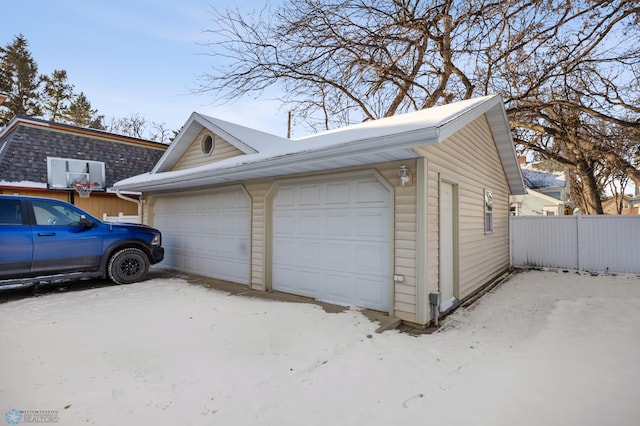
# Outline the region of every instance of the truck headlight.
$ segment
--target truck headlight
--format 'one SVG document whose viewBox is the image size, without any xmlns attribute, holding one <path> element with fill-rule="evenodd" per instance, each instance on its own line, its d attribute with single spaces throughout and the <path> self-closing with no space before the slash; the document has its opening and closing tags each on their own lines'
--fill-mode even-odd
<svg viewBox="0 0 640 426">
<path fill-rule="evenodd" d="M 154 246 L 159 246 L 161 243 L 161 235 L 157 234 L 159 235 L 155 235 L 151 242 L 151 245 Z"/>
</svg>

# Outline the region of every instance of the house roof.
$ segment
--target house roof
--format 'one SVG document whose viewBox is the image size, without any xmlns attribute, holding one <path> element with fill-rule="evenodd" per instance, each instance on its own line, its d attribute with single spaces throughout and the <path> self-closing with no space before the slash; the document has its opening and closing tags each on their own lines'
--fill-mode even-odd
<svg viewBox="0 0 640 426">
<path fill-rule="evenodd" d="M 524 182 L 527 188 L 532 189 L 539 189 L 562 188 L 566 187 L 566 180 L 564 172 L 559 172 L 551 173 L 525 168 L 523 168 L 522 171 Z"/>
<path fill-rule="evenodd" d="M 151 170 L 168 147 L 164 144 L 115 134 L 99 130 L 86 128 L 26 117 L 16 116 L 0 131 L 0 184 L 4 186 L 29 186 L 40 185 L 46 188 L 47 178 L 47 157 L 55 157 L 84 160 L 100 161 L 105 163 L 106 187 L 112 186 L 116 181 Z"/>
<path fill-rule="evenodd" d="M 441 143 L 462 128 L 484 114 L 490 125 L 512 194 L 524 194 L 525 190 L 502 99 L 499 95 L 483 97 L 367 122 L 291 140 L 198 114 L 193 113 L 174 142 L 151 172 L 117 182 L 115 188 L 150 192 L 182 189 L 208 185 L 231 183 L 252 179 L 358 166 L 421 157 L 411 149 Z M 169 171 L 193 141 L 196 135 L 205 127 L 224 138 L 246 154 L 188 169 Z"/>
</svg>

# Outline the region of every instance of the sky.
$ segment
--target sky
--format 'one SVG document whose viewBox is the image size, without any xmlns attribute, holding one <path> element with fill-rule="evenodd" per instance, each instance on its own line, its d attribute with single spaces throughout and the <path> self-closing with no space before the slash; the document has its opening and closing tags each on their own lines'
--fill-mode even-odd
<svg viewBox="0 0 640 426">
<path fill-rule="evenodd" d="M 147 121 L 163 124 L 170 129 L 179 129 L 194 111 L 286 137 L 287 127 L 287 114 L 277 102 L 264 98 L 247 97 L 230 103 L 221 103 L 211 94 L 194 94 L 201 76 L 210 71 L 216 59 L 203 44 L 212 39 L 205 31 L 212 28 L 211 6 L 222 9 L 236 7 L 234 0 L 190 0 L 170 1 L 148 0 L 66 0 L 62 1 L 34 0 L 28 2 L 3 0 L 0 28 L 0 46 L 7 46 L 19 33 L 25 37 L 40 74 L 51 74 L 54 70 L 63 69 L 68 72 L 68 82 L 74 85 L 76 93 L 84 92 L 94 108 L 108 120 L 112 117 L 121 118 L 140 113 Z M 244 11 L 260 10 L 265 4 L 264 0 L 238 0 L 238 7 Z"/>
</svg>

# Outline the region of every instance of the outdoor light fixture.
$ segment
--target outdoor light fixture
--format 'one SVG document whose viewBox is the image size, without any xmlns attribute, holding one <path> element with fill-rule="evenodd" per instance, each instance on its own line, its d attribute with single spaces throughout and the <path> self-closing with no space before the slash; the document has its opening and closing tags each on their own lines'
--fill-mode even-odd
<svg viewBox="0 0 640 426">
<path fill-rule="evenodd" d="M 404 188 L 410 181 L 410 175 L 409 171 L 403 163 L 400 168 L 399 168 L 397 172 L 399 177 L 400 177 L 402 187 Z"/>
</svg>

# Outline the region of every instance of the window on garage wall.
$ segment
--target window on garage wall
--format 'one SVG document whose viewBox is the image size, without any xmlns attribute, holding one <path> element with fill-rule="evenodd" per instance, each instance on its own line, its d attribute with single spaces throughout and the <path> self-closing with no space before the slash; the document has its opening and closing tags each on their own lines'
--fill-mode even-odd
<svg viewBox="0 0 640 426">
<path fill-rule="evenodd" d="M 484 206 L 485 228 L 485 234 L 492 233 L 493 231 L 493 195 L 492 191 L 485 189 L 484 194 Z"/>
</svg>

